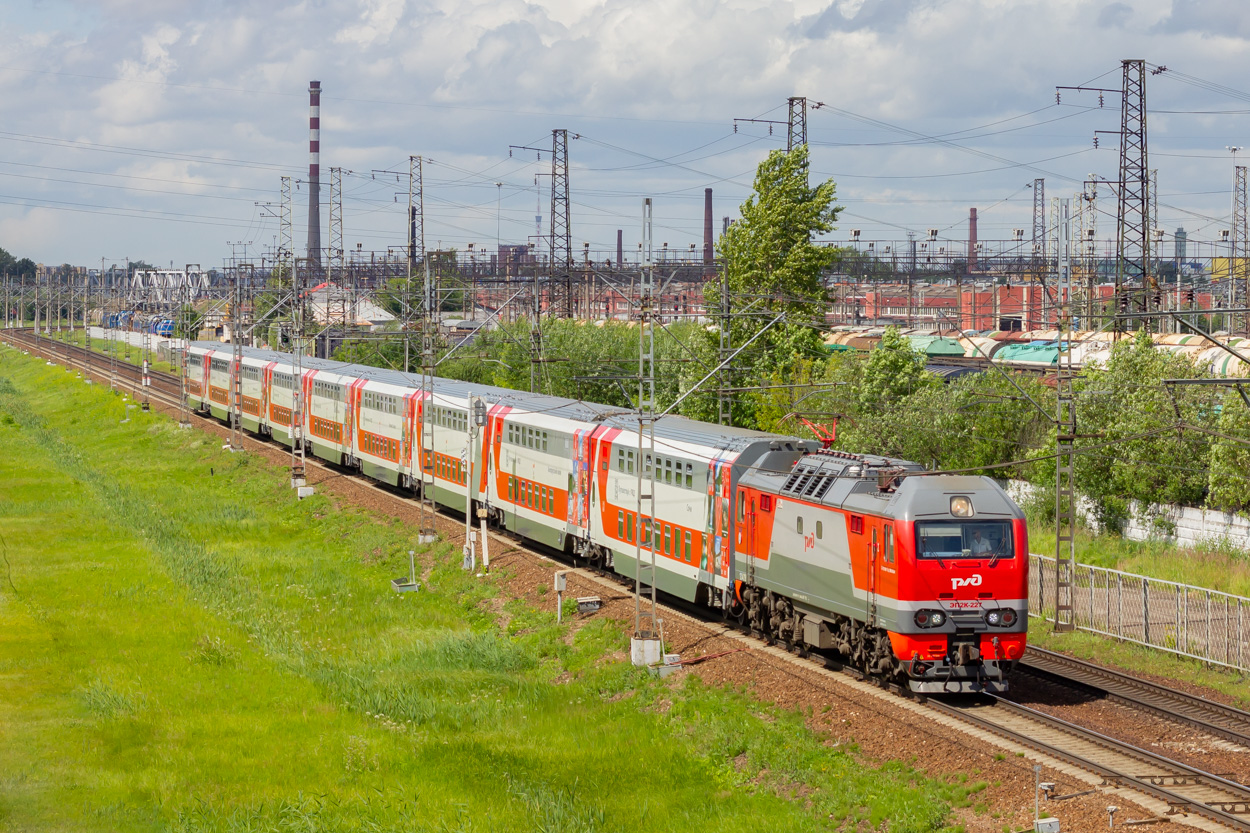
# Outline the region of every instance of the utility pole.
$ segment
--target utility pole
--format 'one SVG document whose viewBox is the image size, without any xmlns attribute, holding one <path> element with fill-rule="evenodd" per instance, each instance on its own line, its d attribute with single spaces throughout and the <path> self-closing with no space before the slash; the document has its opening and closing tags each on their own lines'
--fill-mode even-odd
<svg viewBox="0 0 1250 833">
<path fill-rule="evenodd" d="M 554 291 L 550 309 L 567 318 L 573 318 L 574 293 L 572 287 L 572 260 L 568 144 L 568 130 L 556 128 L 553 133 L 551 176 L 551 277 L 563 293 L 563 299 L 556 300 Z"/>
<path fill-rule="evenodd" d="M 788 117 L 787 152 L 793 151 L 796 147 L 808 144 L 807 121 L 807 99 L 803 97 L 789 97 L 788 102 Z"/>
<path fill-rule="evenodd" d="M 241 414 L 242 396 L 241 392 L 242 350 L 242 296 L 241 279 L 245 269 L 251 270 L 252 264 L 235 264 L 232 273 L 231 328 L 232 359 L 231 376 L 230 432 L 228 448 L 232 451 L 243 451 L 241 439 Z"/>
<path fill-rule="evenodd" d="M 724 361 L 731 353 L 732 338 L 730 329 L 732 314 L 728 270 L 722 270 L 720 299 L 721 315 L 719 330 L 719 355 L 722 368 L 718 380 L 718 425 L 732 425 L 732 391 L 733 377 L 729 364 Z"/>
<path fill-rule="evenodd" d="M 1060 201 L 1060 222 L 1057 287 L 1060 316 L 1060 351 L 1056 367 L 1056 436 L 1057 440 L 1055 525 L 1056 529 L 1056 592 L 1054 630 L 1058 632 L 1072 631 L 1075 627 L 1073 592 L 1075 556 L 1075 522 L 1074 443 L 1076 436 L 1076 405 L 1073 397 L 1071 356 L 1072 324 L 1070 257 L 1070 208 L 1067 198 Z"/>
<path fill-rule="evenodd" d="M 180 291 L 184 296 L 185 307 L 180 309 L 174 332 L 176 337 L 181 333 L 180 384 L 179 425 L 183 428 L 190 428 L 191 424 L 188 400 L 188 373 L 187 358 L 189 354 L 189 344 L 192 335 L 188 327 L 193 320 L 188 309 L 191 305 L 190 277 L 193 265 L 197 273 L 200 269 L 199 264 L 188 264 L 184 267 L 188 278 Z M 289 177 L 284 177 L 287 188 L 286 193 L 289 211 Z"/>
<path fill-rule="evenodd" d="M 412 319 L 412 305 L 411 286 L 413 274 L 418 258 L 425 264 L 427 284 L 429 279 L 428 256 L 425 248 L 424 225 L 423 172 L 423 157 L 409 155 L 408 223 L 408 270 L 402 306 L 403 316 L 401 327 L 404 334 L 404 371 L 408 371 L 410 367 L 410 334 Z M 422 319 L 427 328 L 430 320 L 427 310 Z M 423 299 L 428 302 L 430 296 L 427 286 Z"/>
<path fill-rule="evenodd" d="M 1244 300 L 1250 304 L 1250 275 L 1246 267 L 1247 258 L 1250 254 L 1250 237 L 1247 226 L 1247 167 L 1234 165 L 1234 170 L 1232 222 L 1229 266 L 1228 275 L 1230 283 L 1229 302 L 1230 306 L 1235 306 L 1239 284 L 1244 286 Z M 1243 314 L 1243 330 L 1250 334 L 1250 315 Z M 1232 322 L 1225 325 L 1232 331 Z"/>
<path fill-rule="evenodd" d="M 141 338 L 141 390 L 142 400 L 140 406 L 142 411 L 150 411 L 149 393 L 151 384 L 150 367 L 151 363 L 151 354 L 152 326 L 150 321 L 146 321 L 142 327 Z"/>
<path fill-rule="evenodd" d="M 329 344 L 332 328 L 337 319 L 345 336 L 348 325 L 348 303 L 345 273 L 343 232 L 341 167 L 330 167 L 329 242 L 327 261 L 328 277 L 326 283 L 327 324 L 324 355 L 327 359 L 330 353 Z"/>
<path fill-rule="evenodd" d="M 435 356 L 438 308 L 436 291 L 432 283 L 429 259 L 423 248 L 424 275 L 422 305 L 422 350 L 421 399 L 418 407 L 421 423 L 421 437 L 418 455 L 421 471 L 420 501 L 421 505 L 421 524 L 417 541 L 423 545 L 438 540 L 435 522 L 436 510 L 433 498 L 434 480 L 434 443 L 435 409 L 434 386 Z M 420 156 L 418 159 L 418 175 L 420 170 Z"/>
<path fill-rule="evenodd" d="M 304 315 L 300 268 L 301 263 L 313 269 L 319 269 L 320 260 L 294 258 L 292 273 L 292 358 L 293 370 L 291 418 L 289 427 L 291 444 L 291 485 L 297 492 L 297 499 L 313 494 L 311 488 L 306 485 L 306 463 L 303 430 L 305 420 L 303 387 Z"/>
<path fill-rule="evenodd" d="M 656 538 L 662 534 L 661 525 L 653 522 L 656 479 L 655 450 L 655 423 L 657 418 L 655 406 L 654 301 L 654 272 L 652 257 L 653 206 L 650 197 L 643 200 L 643 261 L 640 280 L 639 317 L 639 360 L 638 369 L 636 505 L 639 528 L 635 543 L 635 619 L 631 645 L 631 662 L 636 666 L 650 666 L 660 662 L 664 653 L 656 602 Z"/>
<path fill-rule="evenodd" d="M 1150 214 L 1145 83 L 1145 61 L 1138 59 L 1122 60 L 1123 70 L 1117 203 L 1117 235 L 1115 301 L 1118 311 L 1133 312 L 1149 312 L 1150 291 L 1154 288 L 1154 279 L 1148 269 Z M 1142 301 L 1137 305 L 1130 302 L 1135 293 L 1132 287 L 1139 287 Z M 1115 330 L 1118 335 L 1123 330 L 1122 319 L 1116 318 Z"/>
<path fill-rule="evenodd" d="M 1047 234 L 1045 188 L 1045 178 L 1035 178 L 1032 185 L 1033 195 L 1032 250 L 1030 271 L 1034 280 L 1044 284 L 1043 273 L 1048 268 L 1047 245 Z M 1027 290 L 1031 293 L 1031 287 Z"/>
</svg>

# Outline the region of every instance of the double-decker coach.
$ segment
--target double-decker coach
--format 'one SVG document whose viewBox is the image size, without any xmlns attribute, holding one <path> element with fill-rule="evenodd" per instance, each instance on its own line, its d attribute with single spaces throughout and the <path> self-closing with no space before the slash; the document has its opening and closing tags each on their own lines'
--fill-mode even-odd
<svg viewBox="0 0 1250 833">
<path fill-rule="evenodd" d="M 1027 533 L 1020 508 L 990 478 L 927 474 L 917 463 L 839 452 L 813 441 L 665 416 L 644 441 L 634 413 L 603 405 L 436 378 L 425 390 L 418 375 L 305 357 L 297 368 L 289 355 L 245 347 L 237 367 L 229 346 L 195 342 L 188 347 L 188 400 L 199 409 L 227 418 L 235 374 L 240 376 L 245 427 L 403 489 L 426 490 L 437 504 L 482 513 L 496 526 L 631 578 L 637 571 L 637 552 L 655 556 L 657 589 L 713 608 L 768 637 L 799 647 L 830 651 L 881 677 L 895 678 L 919 692 L 1003 690 L 1009 669 L 1023 655 L 1027 622 Z"/>
</svg>

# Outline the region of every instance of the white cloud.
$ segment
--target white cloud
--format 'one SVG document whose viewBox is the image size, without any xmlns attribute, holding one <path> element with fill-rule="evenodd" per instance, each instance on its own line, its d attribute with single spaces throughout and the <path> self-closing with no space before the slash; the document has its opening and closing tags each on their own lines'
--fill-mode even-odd
<svg viewBox="0 0 1250 833">
<path fill-rule="evenodd" d="M 535 194 L 533 152 L 508 157 L 509 144 L 549 145 L 553 126 L 584 135 L 572 143 L 575 235 L 610 246 L 617 226 L 634 228 L 640 196 L 655 194 L 673 246 L 699 235 L 702 187 L 715 187 L 718 215 L 731 213 L 763 152 L 784 142 L 784 126 L 744 125 L 733 135 L 735 116 L 785 120 L 785 97 L 802 94 L 832 106 L 808 115 L 815 170 L 834 173 L 866 236 L 902 235 L 898 228 L 958 227 L 970 205 L 984 206 L 983 228 L 1024 226 L 1028 200 L 1008 198 L 1036 173 L 856 119 L 850 113 L 903 126 L 920 136 L 953 134 L 958 142 L 1019 163 L 1075 153 L 1044 165 L 1052 195 L 1072 191 L 1090 170 L 1114 176 L 1115 150 L 1092 151 L 1092 131 L 1119 125 L 1114 95 L 1103 110 L 1081 111 L 1068 104 L 1097 105 L 1094 97 L 1065 93 L 1065 107 L 1052 108 L 1055 85 L 1089 82 L 1115 88 L 1122 57 L 1138 57 L 1237 88 L 1245 76 L 1249 27 L 1232 0 L 1141 0 L 1127 13 L 1112 0 L 691 0 L 360 0 L 188 3 L 162 0 L 108 0 L 0 16 L 14 46 L 6 64 L 44 72 L 0 71 L 0 115 L 10 133 L 78 139 L 156 152 L 147 156 L 0 137 L 0 175 L 6 162 L 190 180 L 205 195 L 212 185 L 247 185 L 276 193 L 280 174 L 307 175 L 307 80 L 323 81 L 323 167 L 402 168 L 412 152 L 458 168 L 430 166 L 430 226 L 442 239 L 493 239 L 496 196 L 505 234 L 532 234 Z M 66 223 L 63 237 L 9 237 L 27 215 L 0 205 L 0 246 L 49 246 L 31 257 L 90 262 L 117 246 L 153 260 L 220 260 L 240 233 L 269 239 L 250 205 L 25 180 L 27 195 L 215 218 L 199 226 L 134 220 Z M 1152 121 L 1151 145 L 1163 192 L 1194 194 L 1169 200 L 1163 225 L 1214 225 L 1181 209 L 1211 216 L 1227 214 L 1228 195 L 1197 193 L 1229 188 L 1225 144 L 1250 144 L 1245 117 L 1158 114 Z M 403 219 L 392 210 L 395 188 L 372 180 L 348 185 L 345 221 L 373 246 L 402 241 Z M 1238 109 L 1245 105 L 1164 75 L 1148 79 L 1151 107 L 1174 110 Z M 226 165 L 172 158 L 169 153 L 238 160 Z M 680 168 L 648 161 L 683 153 Z M 0 176 L 4 194 L 21 189 Z"/>
</svg>

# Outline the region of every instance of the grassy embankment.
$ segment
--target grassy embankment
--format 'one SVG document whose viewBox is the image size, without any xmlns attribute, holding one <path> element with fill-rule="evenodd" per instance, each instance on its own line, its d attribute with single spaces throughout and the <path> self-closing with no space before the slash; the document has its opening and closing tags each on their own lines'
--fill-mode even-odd
<svg viewBox="0 0 1250 833">
<path fill-rule="evenodd" d="M 387 581 L 405 572 L 410 530 L 336 506 L 325 495 L 295 502 L 280 473 L 248 455 L 229 455 L 201 433 L 182 431 L 160 415 L 135 413 L 124 425 L 121 398 L 0 347 L 0 758 L 0 830 L 590 830 L 823 829 L 889 820 L 891 831 L 938 830 L 975 787 L 934 783 L 901 764 L 870 766 L 852 750 L 826 748 L 797 715 L 759 704 L 744 693 L 664 684 L 611 657 L 625 644 L 620 622 L 591 622 L 573 636 L 548 613 L 507 601 L 508 625 L 502 628 L 485 603 L 498 588 L 465 575 L 446 543 L 421 554 L 426 582 L 420 594 L 393 594 Z"/>
<path fill-rule="evenodd" d="M 1239 550 L 1217 545 L 1206 548 L 1184 548 L 1159 540 L 1138 542 L 1111 535 L 1095 535 L 1082 528 L 1077 533 L 1076 553 L 1080 562 L 1250 597 L 1250 556 Z M 1030 641 L 1041 647 L 1066 651 L 1084 658 L 1213 688 L 1236 699 L 1243 708 L 1250 708 L 1250 696 L 1244 675 L 1149 648 L 1084 633 L 1054 634 L 1048 624 L 1034 619 L 1030 623 Z M 1032 552 L 1053 555 L 1055 548 L 1054 527 L 1033 519 L 1030 523 L 1030 548 Z"/>
</svg>

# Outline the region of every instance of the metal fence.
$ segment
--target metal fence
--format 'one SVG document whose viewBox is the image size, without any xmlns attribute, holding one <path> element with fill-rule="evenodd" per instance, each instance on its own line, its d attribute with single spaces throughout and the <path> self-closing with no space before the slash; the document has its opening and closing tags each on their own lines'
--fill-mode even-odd
<svg viewBox="0 0 1250 833">
<path fill-rule="evenodd" d="M 1245 645 L 1250 616 L 1250 599 L 1202 588 L 1099 567 L 1076 564 L 1073 582 L 1074 618 L 1078 629 L 1243 671 L 1250 670 L 1250 649 Z M 1030 616 L 1053 619 L 1056 593 L 1055 558 L 1031 553 L 1030 558 L 1029 599 Z"/>
</svg>

